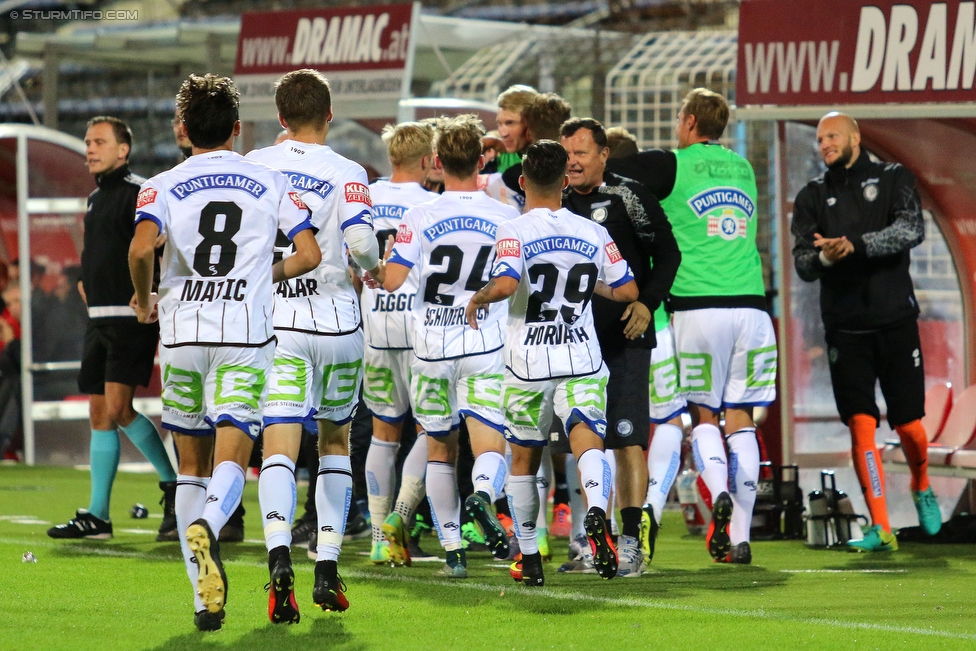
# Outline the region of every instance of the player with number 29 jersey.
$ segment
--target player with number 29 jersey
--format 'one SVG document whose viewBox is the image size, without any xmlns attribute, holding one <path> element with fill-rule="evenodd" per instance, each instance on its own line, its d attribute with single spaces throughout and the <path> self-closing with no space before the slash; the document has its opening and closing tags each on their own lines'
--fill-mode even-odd
<svg viewBox="0 0 976 651">
<path fill-rule="evenodd" d="M 497 260 L 491 276 L 508 276 L 521 281 L 509 304 L 508 334 L 505 350 L 506 366 L 520 380 L 533 381 L 590 375 L 599 371 L 603 363 L 600 346 L 596 337 L 590 300 L 599 279 L 614 289 L 634 279 L 631 271 L 606 229 L 565 209 L 555 211 L 539 208 L 500 226 L 497 235 Z"/>
<path fill-rule="evenodd" d="M 221 150 L 195 155 L 174 168 L 143 183 L 137 202 L 135 221 L 152 220 L 167 239 L 162 259 L 158 302 L 161 343 L 165 346 L 196 345 L 262 346 L 274 336 L 272 317 L 272 272 L 267 260 L 279 229 L 291 240 L 297 232 L 311 227 L 308 210 L 286 176 L 262 164 L 248 160 L 232 151 Z M 198 214 L 198 220 L 185 217 Z"/>
<path fill-rule="evenodd" d="M 341 156 L 325 145 L 286 140 L 278 145 L 250 152 L 246 157 L 282 171 L 288 178 L 311 212 L 311 219 L 322 254 L 322 261 L 315 270 L 298 278 L 279 283 L 275 291 L 275 323 L 275 329 L 324 334 L 348 333 L 358 329 L 362 319 L 358 301 L 347 271 L 347 262 L 342 239 L 334 236 L 357 224 L 372 227 L 372 208 L 365 170 L 360 165 Z M 280 252 L 286 256 L 292 254 L 290 242 L 283 231 L 279 234 L 277 245 Z"/>
<path fill-rule="evenodd" d="M 419 265 L 419 289 L 414 305 L 415 323 L 414 352 L 420 360 L 433 361 L 481 354 L 501 349 L 504 344 L 504 325 L 508 307 L 503 303 L 486 307 L 479 319 L 479 330 L 473 330 L 466 324 L 464 310 L 472 295 L 485 284 L 493 259 L 496 232 L 500 224 L 519 216 L 518 210 L 502 204 L 480 192 L 445 192 L 437 201 L 411 208 L 404 215 L 389 262 L 413 268 Z"/>
</svg>

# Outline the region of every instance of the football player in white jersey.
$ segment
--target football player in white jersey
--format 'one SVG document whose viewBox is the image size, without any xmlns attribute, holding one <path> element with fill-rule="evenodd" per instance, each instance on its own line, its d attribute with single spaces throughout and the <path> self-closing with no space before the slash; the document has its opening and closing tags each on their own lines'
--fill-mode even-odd
<svg viewBox="0 0 976 651">
<path fill-rule="evenodd" d="M 512 470 L 506 487 L 523 561 L 513 564 L 512 576 L 530 586 L 544 585 L 543 568 L 536 537 L 536 525 L 540 502 L 535 479 L 554 413 L 565 423 L 589 509 L 583 523 L 598 574 L 608 580 L 616 575 L 617 555 L 605 517 L 612 481 L 602 442 L 606 431 L 606 387 L 609 375 L 597 340 L 590 301 L 594 291 L 614 301 L 633 302 L 639 291 L 628 266 L 605 228 L 561 208 L 561 191 L 567 186 L 567 154 L 557 142 L 544 140 L 529 145 L 524 156 L 520 184 L 526 192 L 526 214 L 497 228 L 496 260 L 489 283 L 473 296 L 465 312 L 471 327 L 485 327 L 479 315 L 486 307 L 511 297 L 505 351 L 505 372 L 503 402 L 506 438 L 512 445 Z"/>
<path fill-rule="evenodd" d="M 417 271 L 413 270 L 396 293 L 364 288 L 361 296 L 366 344 L 364 356 L 365 372 L 363 398 L 372 415 L 373 433 L 365 464 L 372 531 L 371 561 L 380 564 L 392 561 L 396 565 L 410 565 L 406 524 L 425 493 L 424 480 L 427 462 L 427 442 L 422 430 L 404 462 L 401 486 L 394 509 L 391 514 L 391 494 L 396 484 L 396 460 L 400 445 L 403 422 L 409 408 L 410 366 L 413 357 L 412 338 L 414 327 L 413 306 L 417 291 Z M 407 122 L 385 127 L 382 136 L 388 148 L 392 171 L 389 181 L 378 181 L 370 186 L 377 240 L 384 247 L 388 238 L 395 235 L 403 213 L 409 208 L 438 198 L 422 186 L 433 164 L 433 127 L 428 123 Z"/>
<path fill-rule="evenodd" d="M 483 528 L 490 550 L 497 559 L 509 556 L 508 538 L 491 507 L 504 485 L 507 470 L 500 398 L 503 364 L 501 355 L 507 306 L 503 304 L 482 309 L 480 331 L 468 327 L 463 310 L 472 293 L 484 285 L 492 264 L 495 234 L 500 224 L 518 216 L 518 211 L 491 199 L 477 189 L 477 174 L 483 163 L 481 139 L 485 132 L 480 120 L 468 114 L 442 121 L 435 136 L 435 153 L 445 172 L 445 193 L 433 201 L 407 210 L 400 225 L 390 257 L 379 276 L 365 275 L 366 284 L 382 283 L 387 292 L 399 289 L 414 267 L 418 268 L 419 287 L 414 306 L 416 320 L 411 385 L 412 406 L 415 417 L 428 435 L 427 491 L 436 528 L 448 559 L 440 574 L 450 578 L 466 578 L 467 570 L 461 535 L 460 502 L 456 474 L 460 417 L 465 418 L 475 460 L 472 474 L 474 493 L 465 500 L 465 510 Z"/>
<path fill-rule="evenodd" d="M 174 433 L 180 460 L 175 510 L 188 574 L 195 585 L 195 623 L 199 630 L 220 629 L 227 597 L 227 584 L 216 536 L 240 502 L 253 441 L 260 432 L 275 346 L 273 323 L 273 281 L 280 282 L 316 268 L 322 256 L 313 234 L 308 210 L 285 175 L 232 152 L 234 137 L 241 133 L 238 117 L 239 93 L 230 78 L 190 75 L 177 94 L 177 107 L 194 154 L 185 162 L 144 182 L 137 201 L 135 235 L 130 247 L 129 265 L 136 294 L 134 304 L 140 322 L 160 321 L 163 426 Z M 273 244 L 280 230 L 294 243 L 296 254 L 272 265 Z M 166 236 L 158 295 L 151 294 L 155 245 L 159 235 Z"/>
<path fill-rule="evenodd" d="M 299 616 L 293 594 L 294 575 L 290 560 L 291 528 L 296 502 L 295 465 L 300 447 L 303 421 L 313 414 L 318 424 L 318 477 L 315 489 L 318 533 L 313 602 L 324 610 L 342 611 L 349 607 L 336 569 L 352 495 L 352 472 L 349 455 L 349 425 L 356 409 L 363 370 L 363 333 L 359 302 L 349 276 L 343 241 L 358 266 L 373 270 L 378 260 L 378 245 L 373 232 L 371 203 L 366 173 L 360 165 L 339 155 L 325 144 L 332 116 L 330 87 L 318 71 L 303 69 L 284 74 L 276 84 L 275 101 L 281 123 L 287 130 L 290 138 L 275 146 L 250 152 L 247 157 L 283 171 L 311 210 L 311 220 L 323 257 L 315 271 L 277 285 L 273 321 L 278 340 L 265 414 L 264 459 L 258 486 L 271 576 L 269 616 L 274 623 L 298 622 Z M 279 234 L 279 244 L 288 247 L 280 253 L 287 261 L 292 254 L 284 234 Z"/>
</svg>

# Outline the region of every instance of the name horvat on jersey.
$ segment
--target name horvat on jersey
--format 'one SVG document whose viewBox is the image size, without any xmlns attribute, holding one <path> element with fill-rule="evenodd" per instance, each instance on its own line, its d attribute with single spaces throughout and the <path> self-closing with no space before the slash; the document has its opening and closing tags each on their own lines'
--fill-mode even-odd
<svg viewBox="0 0 976 651">
<path fill-rule="evenodd" d="M 246 192 L 257 198 L 261 198 L 263 194 L 267 191 L 267 187 L 261 183 L 245 175 L 239 174 L 209 174 L 191 178 L 177 184 L 168 191 L 180 202 L 195 192 L 212 189 L 219 189 L 238 190 Z"/>
<path fill-rule="evenodd" d="M 553 236 L 529 242 L 524 245 L 525 257 L 527 260 L 546 252 L 559 251 L 575 253 L 592 260 L 597 250 L 597 246 L 590 243 L 576 238 L 560 236 Z"/>
<path fill-rule="evenodd" d="M 426 239 L 431 242 L 438 238 L 451 233 L 461 231 L 472 231 L 488 235 L 493 238 L 496 236 L 497 226 L 490 221 L 479 217 L 471 216 L 459 216 L 442 220 L 423 230 L 423 234 Z"/>
<path fill-rule="evenodd" d="M 293 171 L 283 170 L 283 172 L 289 179 L 294 188 L 301 192 L 311 192 L 324 199 L 334 190 L 334 185 L 328 181 L 298 172 Z"/>
<path fill-rule="evenodd" d="M 216 301 L 228 301 L 232 300 L 240 302 L 245 300 L 246 296 L 247 280 L 226 278 L 222 280 L 201 280 L 187 279 L 184 284 L 180 300 L 185 301 L 211 302 Z"/>
<path fill-rule="evenodd" d="M 446 327 L 466 324 L 465 309 L 464 305 L 457 307 L 433 308 L 427 308 L 425 315 L 424 326 L 431 327 Z M 478 307 L 476 319 L 480 321 L 485 320 L 489 315 L 489 306 Z"/>
<path fill-rule="evenodd" d="M 552 325 L 553 324 L 527 327 L 523 345 L 560 345 L 566 343 L 580 343 L 588 341 L 590 338 L 583 327 L 573 327 L 562 324 Z"/>
</svg>

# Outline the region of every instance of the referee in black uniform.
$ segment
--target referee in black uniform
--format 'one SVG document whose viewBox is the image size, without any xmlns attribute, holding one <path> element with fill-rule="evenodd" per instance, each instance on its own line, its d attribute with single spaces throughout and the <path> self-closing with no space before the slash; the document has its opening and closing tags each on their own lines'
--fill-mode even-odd
<svg viewBox="0 0 976 651">
<path fill-rule="evenodd" d="M 681 255 L 669 223 L 657 199 L 640 184 L 605 171 L 609 150 L 605 131 L 600 122 L 590 118 L 572 118 L 561 126 L 561 142 L 569 156 L 568 174 L 570 187 L 564 192 L 563 207 L 606 227 L 630 267 L 640 290 L 639 300 L 629 304 L 615 303 L 597 296 L 593 297 L 594 321 L 604 360 L 610 373 L 607 391 L 607 431 L 604 447 L 615 450 L 617 465 L 616 495 L 622 521 L 621 535 L 638 540 L 640 532 L 641 508 L 646 497 L 648 474 L 644 455 L 649 439 L 649 397 L 648 386 L 651 351 L 656 343 L 652 315 L 668 294 L 679 267 Z M 619 547 L 622 571 L 629 552 L 622 538 Z M 637 574 L 642 563 L 635 563 Z"/>
<path fill-rule="evenodd" d="M 133 396 L 137 385 L 147 386 L 153 370 L 158 338 L 158 324 L 140 325 L 130 302 L 134 294 L 128 267 L 128 249 L 133 236 L 139 189 L 143 179 L 129 173 L 128 158 L 132 144 L 132 132 L 119 118 L 100 116 L 89 120 L 85 139 L 87 165 L 98 186 L 89 198 L 84 224 L 84 245 L 79 291 L 86 301 L 89 316 L 78 383 L 81 392 L 90 394 L 91 441 L 90 445 L 91 499 L 88 509 L 79 509 L 73 519 L 48 531 L 50 537 L 103 539 L 113 537 L 108 503 L 120 456 L 119 428 L 159 472 L 163 493 L 164 516 L 157 541 L 178 540 L 175 513 L 176 474 L 153 422 L 133 409 Z"/>
</svg>

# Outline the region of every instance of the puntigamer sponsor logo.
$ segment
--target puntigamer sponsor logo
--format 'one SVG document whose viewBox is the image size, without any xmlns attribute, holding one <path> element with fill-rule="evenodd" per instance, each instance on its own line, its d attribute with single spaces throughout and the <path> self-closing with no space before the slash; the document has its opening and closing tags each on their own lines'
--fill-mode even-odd
<svg viewBox="0 0 976 651">
<path fill-rule="evenodd" d="M 587 258 L 592 259 L 597 250 L 596 246 L 590 243 L 580 239 L 569 237 L 556 236 L 539 239 L 524 245 L 526 259 L 530 259 L 538 255 L 549 252 L 564 252 L 575 253 Z"/>
<path fill-rule="evenodd" d="M 191 178 L 174 186 L 170 191 L 177 200 L 181 201 L 195 192 L 213 189 L 241 190 L 259 199 L 267 191 L 267 187 L 255 180 L 247 176 L 239 174 L 211 174 Z"/>
<path fill-rule="evenodd" d="M 688 200 L 688 204 L 699 218 L 710 212 L 720 208 L 729 208 L 738 209 L 743 212 L 751 219 L 755 211 L 755 205 L 748 195 L 738 188 L 728 187 L 718 187 L 702 192 Z"/>
<path fill-rule="evenodd" d="M 426 239 L 431 242 L 438 238 L 448 234 L 460 231 L 469 231 L 482 233 L 494 238 L 496 234 L 497 226 L 490 221 L 478 217 L 470 216 L 460 216 L 442 220 L 423 230 L 423 234 Z"/>
<path fill-rule="evenodd" d="M 324 199 L 333 191 L 334 185 L 328 181 L 295 171 L 284 171 L 283 173 L 288 177 L 293 187 L 300 192 L 311 192 Z"/>
</svg>

